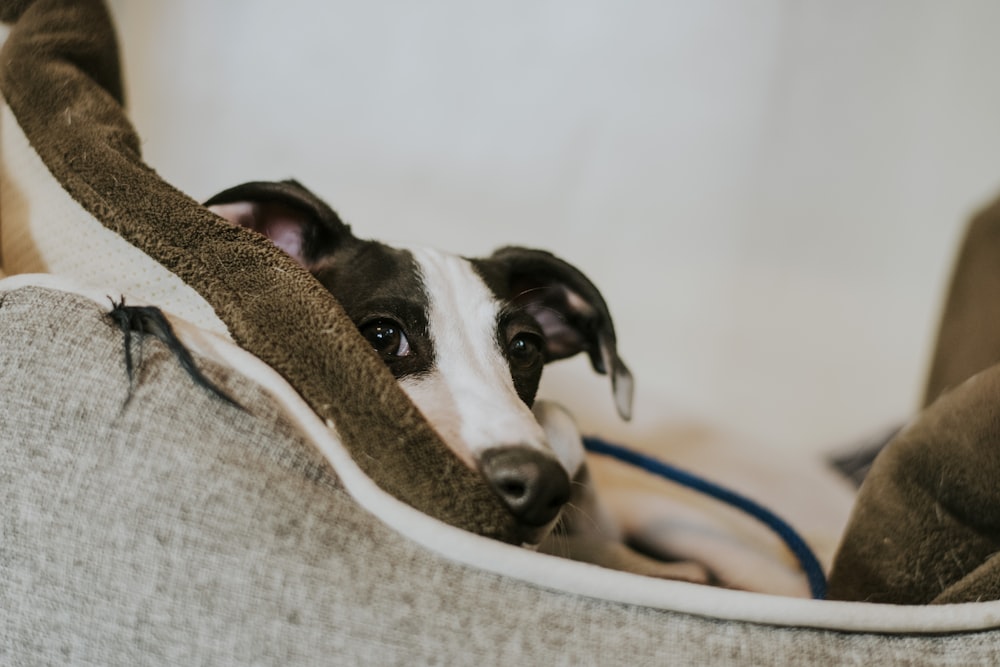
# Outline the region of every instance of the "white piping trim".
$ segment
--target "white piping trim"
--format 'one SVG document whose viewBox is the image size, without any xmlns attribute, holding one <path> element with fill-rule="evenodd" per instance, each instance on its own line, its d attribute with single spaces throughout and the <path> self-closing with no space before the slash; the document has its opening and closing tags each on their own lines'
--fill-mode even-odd
<svg viewBox="0 0 1000 667">
<path fill-rule="evenodd" d="M 818 601 L 714 588 L 689 583 L 648 578 L 534 552 L 466 532 L 425 515 L 380 489 L 356 464 L 334 432 L 324 424 L 287 382 L 265 363 L 223 337 L 176 318 L 170 318 L 180 339 L 194 352 L 227 365 L 265 389 L 305 435 L 331 463 L 350 495 L 362 506 L 399 533 L 447 559 L 523 581 L 548 589 L 611 601 L 730 621 L 864 633 L 914 634 L 968 632 L 1000 627 L 1000 601 L 927 606 L 907 606 L 852 602 Z M 104 306 L 108 297 L 90 288 L 82 288 L 54 275 L 27 274 L 0 280 L 0 292 L 31 285 L 81 294 Z"/>
</svg>

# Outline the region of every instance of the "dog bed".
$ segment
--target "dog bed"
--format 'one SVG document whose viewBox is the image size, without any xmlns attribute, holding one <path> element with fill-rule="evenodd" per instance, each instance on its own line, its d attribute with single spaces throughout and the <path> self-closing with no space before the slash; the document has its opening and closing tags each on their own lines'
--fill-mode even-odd
<svg viewBox="0 0 1000 667">
<path fill-rule="evenodd" d="M 125 664 L 834 664 L 839 663 L 990 664 L 1000 647 L 1000 607 L 996 573 L 995 456 L 996 338 L 981 321 L 981 304 L 991 304 L 1000 210 L 987 211 L 973 226 L 946 311 L 926 409 L 880 456 L 864 486 L 831 574 L 831 593 L 843 601 L 814 601 L 656 580 L 530 552 L 512 545 L 511 521 L 483 483 L 448 452 L 328 293 L 290 259 L 249 232 L 229 226 L 154 174 L 141 160 L 139 139 L 125 118 L 115 37 L 106 10 L 96 1 L 39 0 L 4 4 L 2 18 L 9 24 L 0 73 L 4 102 L 0 119 L 0 242 L 5 280 L 0 284 L 2 541 L 0 545 L 0 658 L 4 663 Z M 237 403 L 221 401 L 194 382 L 153 329 L 107 317 L 123 296 L 130 303 L 154 305 L 170 314 L 176 333 L 203 373 Z"/>
</svg>

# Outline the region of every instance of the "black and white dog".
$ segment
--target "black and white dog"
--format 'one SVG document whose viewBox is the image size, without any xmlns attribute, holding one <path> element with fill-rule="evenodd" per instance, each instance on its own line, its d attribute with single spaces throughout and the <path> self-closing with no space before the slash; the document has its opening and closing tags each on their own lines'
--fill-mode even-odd
<svg viewBox="0 0 1000 667">
<path fill-rule="evenodd" d="M 228 221 L 263 234 L 303 265 L 336 297 L 364 337 L 372 344 L 410 397 L 454 453 L 471 468 L 480 472 L 520 524 L 535 529 L 542 550 L 625 570 L 669 578 L 706 581 L 705 571 L 692 563 L 664 563 L 629 550 L 589 486 L 581 439 L 569 415 L 551 403 L 534 401 L 544 364 L 586 351 L 595 370 L 610 375 L 616 407 L 624 419 L 631 417 L 632 375 L 617 353 L 615 332 L 608 308 L 597 288 L 578 269 L 545 251 L 506 246 L 487 258 L 470 259 L 425 248 L 400 248 L 356 238 L 331 208 L 296 181 L 245 183 L 215 195 L 204 204 Z"/>
</svg>

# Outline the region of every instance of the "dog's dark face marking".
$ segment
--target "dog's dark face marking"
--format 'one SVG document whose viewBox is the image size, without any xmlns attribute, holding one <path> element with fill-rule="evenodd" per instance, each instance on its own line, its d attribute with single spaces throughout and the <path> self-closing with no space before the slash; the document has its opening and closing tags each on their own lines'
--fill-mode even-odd
<svg viewBox="0 0 1000 667">
<path fill-rule="evenodd" d="M 355 241 L 340 250 L 336 259 L 313 273 L 317 278 L 338 300 L 362 334 L 379 353 L 396 378 L 415 377 L 430 371 L 435 363 L 434 347 L 429 337 L 429 326 L 425 291 L 416 262 L 409 251 L 394 248 L 372 241 Z"/>
<path fill-rule="evenodd" d="M 582 454 L 558 455 L 565 472 L 561 474 L 543 430 L 531 411 L 545 362 L 587 352 L 596 371 L 611 374 L 618 411 L 628 419 L 631 402 L 631 375 L 616 353 L 614 331 L 609 312 L 599 292 L 581 272 L 547 252 L 513 247 L 501 249 L 488 258 L 470 259 L 425 248 L 398 248 L 355 238 L 333 210 L 297 182 L 243 184 L 215 196 L 205 204 L 230 221 L 265 235 L 305 266 L 333 294 L 448 446 L 470 467 L 481 470 L 518 517 L 533 526 L 553 521 L 568 496 L 568 481 L 582 462 Z M 543 488 L 525 488 L 522 470 L 544 471 L 546 478 Z M 523 508 L 525 496 L 556 509 Z M 511 449 L 522 451 L 517 464 L 511 462 Z"/>
</svg>

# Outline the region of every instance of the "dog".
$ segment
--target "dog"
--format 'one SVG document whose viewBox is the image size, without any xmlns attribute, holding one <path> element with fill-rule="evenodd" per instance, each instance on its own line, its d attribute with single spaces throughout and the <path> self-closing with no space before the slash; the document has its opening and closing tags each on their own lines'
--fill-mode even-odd
<svg viewBox="0 0 1000 667">
<path fill-rule="evenodd" d="M 710 577 L 703 567 L 689 562 L 664 562 L 632 550 L 592 489 L 581 438 L 571 417 L 556 404 L 534 400 L 545 364 L 586 352 L 595 371 L 610 376 L 615 405 L 623 420 L 631 417 L 633 377 L 617 351 L 616 336 L 609 309 L 598 289 L 581 271 L 547 251 L 512 246 L 502 248 L 485 258 L 468 258 L 427 248 L 399 247 L 357 238 L 332 208 L 295 180 L 250 182 L 219 192 L 204 205 L 230 223 L 261 233 L 301 264 L 338 300 L 363 337 L 372 345 L 404 390 L 456 456 L 482 476 L 517 522 L 533 536 L 524 546 L 608 567 L 659 577 L 706 583 Z"/>
</svg>

